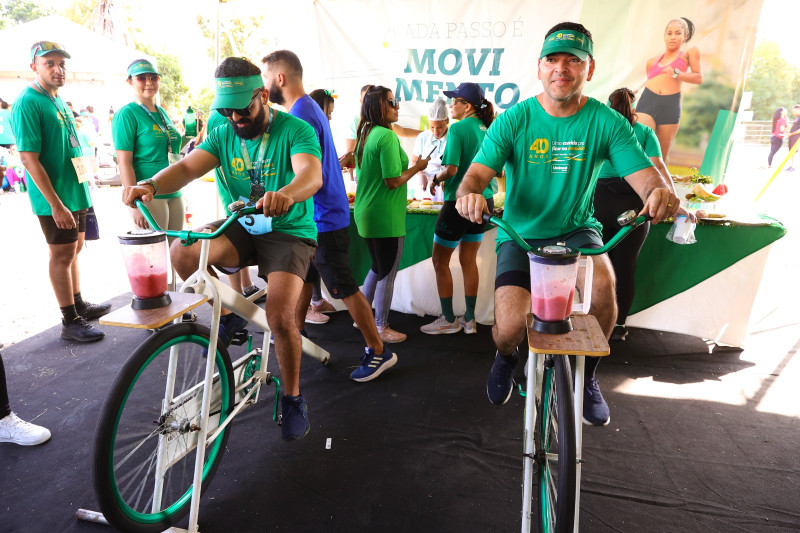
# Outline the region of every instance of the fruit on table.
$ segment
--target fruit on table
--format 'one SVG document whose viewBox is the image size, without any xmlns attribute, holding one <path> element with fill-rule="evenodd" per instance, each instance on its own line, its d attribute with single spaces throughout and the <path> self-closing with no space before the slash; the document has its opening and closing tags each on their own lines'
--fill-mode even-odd
<svg viewBox="0 0 800 533">
<path fill-rule="evenodd" d="M 724 184 L 719 184 L 712 192 L 717 195 L 722 196 L 728 193 L 728 187 Z"/>
<path fill-rule="evenodd" d="M 712 192 L 708 191 L 703 185 L 698 183 L 692 188 L 692 192 L 696 197 L 702 201 L 715 201 L 720 200 L 721 196 Z"/>
<path fill-rule="evenodd" d="M 354 193 L 350 192 L 352 193 L 347 193 L 348 201 L 351 204 L 353 204 L 355 200 L 355 193 Z"/>
<path fill-rule="evenodd" d="M 707 218 L 708 216 L 708 212 L 702 209 L 697 209 L 699 210 L 695 211 L 695 216 L 698 218 Z"/>
</svg>

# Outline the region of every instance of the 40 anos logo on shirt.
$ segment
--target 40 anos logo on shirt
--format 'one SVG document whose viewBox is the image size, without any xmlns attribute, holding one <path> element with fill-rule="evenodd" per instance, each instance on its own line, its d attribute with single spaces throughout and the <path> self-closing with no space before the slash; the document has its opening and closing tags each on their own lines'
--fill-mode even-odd
<svg viewBox="0 0 800 533">
<path fill-rule="evenodd" d="M 529 148 L 529 153 L 527 159 L 529 163 L 538 164 L 549 162 L 548 154 L 550 149 L 550 143 L 548 139 L 544 138 L 536 138 Z"/>
</svg>

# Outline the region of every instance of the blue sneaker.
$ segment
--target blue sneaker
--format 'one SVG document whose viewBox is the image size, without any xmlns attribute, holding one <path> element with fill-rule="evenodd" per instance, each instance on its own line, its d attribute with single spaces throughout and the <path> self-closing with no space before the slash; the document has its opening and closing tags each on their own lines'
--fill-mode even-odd
<svg viewBox="0 0 800 533">
<path fill-rule="evenodd" d="M 361 358 L 360 365 L 350 376 L 354 381 L 361 382 L 365 382 L 370 381 L 376 378 L 382 373 L 396 364 L 397 360 L 396 354 L 390 352 L 385 348 L 383 354 L 377 355 L 372 348 L 365 348 L 365 353 Z"/>
<path fill-rule="evenodd" d="M 502 356 L 498 351 L 487 381 L 487 394 L 491 402 L 496 405 L 503 405 L 508 401 L 512 393 L 514 384 L 513 375 L 515 369 L 519 361 L 519 353 L 517 348 L 510 356 Z"/>
<path fill-rule="evenodd" d="M 218 331 L 218 346 L 223 346 L 227 348 L 230 344 L 232 339 L 238 332 L 243 330 L 247 326 L 249 322 L 245 319 L 233 313 L 230 314 L 221 316 Z M 207 356 L 207 350 L 203 349 L 203 357 Z"/>
<path fill-rule="evenodd" d="M 310 429 L 310 424 L 308 420 L 308 409 L 304 398 L 301 394 L 297 396 L 284 395 L 281 399 L 282 413 L 281 419 L 282 439 L 286 441 L 298 440 L 307 435 Z"/>
<path fill-rule="evenodd" d="M 604 399 L 599 387 L 599 381 L 595 379 L 587 379 L 584 385 L 583 412 L 583 422 L 588 425 L 604 426 L 610 423 L 610 412 L 608 404 Z"/>
</svg>

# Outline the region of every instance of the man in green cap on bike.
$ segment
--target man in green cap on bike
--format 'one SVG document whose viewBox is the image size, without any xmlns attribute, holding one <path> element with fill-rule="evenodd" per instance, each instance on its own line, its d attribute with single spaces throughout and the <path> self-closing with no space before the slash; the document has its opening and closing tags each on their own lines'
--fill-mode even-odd
<svg viewBox="0 0 800 533">
<path fill-rule="evenodd" d="M 583 86 L 595 73 L 591 33 L 581 24 L 566 22 L 555 26 L 547 32 L 538 63 L 538 76 L 544 88 L 542 93 L 519 103 L 499 116 L 489 128 L 481 148 L 457 192 L 457 210 L 466 218 L 477 223 L 488 209 L 481 192 L 501 169 L 506 169 L 506 197 L 503 219 L 534 247 L 563 242 L 574 248 L 598 248 L 602 247 L 601 226 L 592 216 L 594 190 L 601 165 L 607 158 L 642 198 L 645 213 L 656 223 L 675 214 L 681 206 L 678 199 L 641 149 L 629 124 L 617 113 L 596 100 L 582 95 Z M 518 347 L 526 335 L 525 317 L 531 310 L 529 259 L 526 254 L 505 232 L 498 230 L 495 293 L 495 323 L 492 334 L 498 350 L 487 383 L 487 392 L 491 402 L 500 405 L 509 400 L 513 387 L 513 372 L 519 360 Z M 594 267 L 591 314 L 595 316 L 607 337 L 611 334 L 616 320 L 615 279 L 609 258 L 604 254 L 593 257 Z M 604 426 L 610 422 L 610 412 L 594 375 L 599 359 L 588 357 L 586 363 L 583 413 L 584 423 Z"/>
</svg>

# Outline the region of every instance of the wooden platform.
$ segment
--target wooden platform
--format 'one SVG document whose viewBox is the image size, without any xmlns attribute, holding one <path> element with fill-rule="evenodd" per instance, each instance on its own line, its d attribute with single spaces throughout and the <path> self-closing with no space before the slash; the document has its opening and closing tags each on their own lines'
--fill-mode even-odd
<svg viewBox="0 0 800 533">
<path fill-rule="evenodd" d="M 168 292 L 172 302 L 165 307 L 149 310 L 134 310 L 130 305 L 116 310 L 100 318 L 99 323 L 105 325 L 144 329 L 155 329 L 167 324 L 184 313 L 199 306 L 208 300 L 207 296 L 189 293 Z"/>
<path fill-rule="evenodd" d="M 547 334 L 534 331 L 531 326 L 533 315 L 528 313 L 527 324 L 529 350 L 534 353 L 575 355 L 592 356 L 596 357 L 609 355 L 610 351 L 607 340 L 595 317 L 590 315 L 573 315 L 571 319 L 573 326 L 573 331 L 563 334 Z"/>
</svg>

